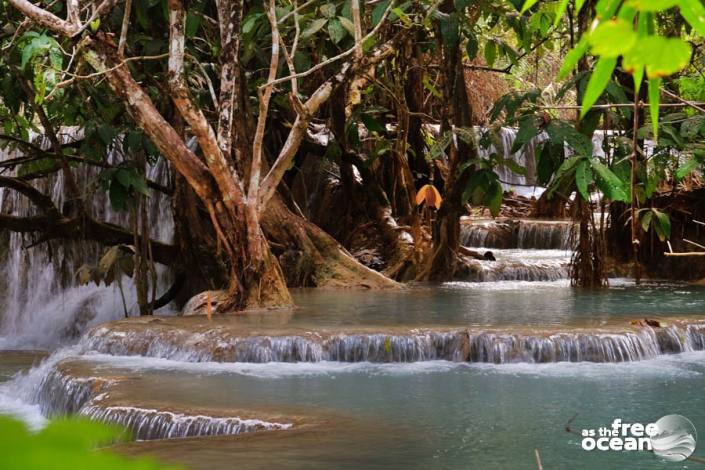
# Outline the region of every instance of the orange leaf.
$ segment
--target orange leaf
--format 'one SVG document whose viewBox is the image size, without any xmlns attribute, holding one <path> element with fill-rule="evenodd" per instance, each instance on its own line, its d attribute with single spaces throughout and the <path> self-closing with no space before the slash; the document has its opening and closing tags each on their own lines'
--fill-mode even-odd
<svg viewBox="0 0 705 470">
<path fill-rule="evenodd" d="M 438 190 L 432 184 L 427 184 L 422 187 L 418 192 L 416 198 L 416 204 L 420 205 L 424 203 L 429 207 L 434 207 L 439 210 L 442 202 L 442 198 Z"/>
</svg>

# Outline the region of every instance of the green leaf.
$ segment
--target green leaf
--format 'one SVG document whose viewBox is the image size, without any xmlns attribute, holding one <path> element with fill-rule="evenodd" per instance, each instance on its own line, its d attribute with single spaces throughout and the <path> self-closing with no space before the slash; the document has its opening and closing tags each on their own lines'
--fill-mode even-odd
<svg viewBox="0 0 705 470">
<path fill-rule="evenodd" d="M 642 229 L 644 232 L 648 232 L 653 218 L 653 211 L 649 210 L 645 212 L 644 213 L 641 218 L 641 223 Z"/>
<path fill-rule="evenodd" d="M 319 7 L 319 10 L 321 14 L 327 18 L 333 18 L 336 14 L 336 5 L 332 3 L 327 3 Z"/>
<path fill-rule="evenodd" d="M 592 182 L 593 178 L 592 170 L 589 163 L 588 159 L 583 159 L 576 165 L 576 171 L 575 175 L 576 179 L 576 185 L 580 193 L 584 200 L 588 200 L 590 195 L 589 186 Z"/>
<path fill-rule="evenodd" d="M 520 12 L 522 14 L 529 10 L 531 8 L 536 4 L 538 0 L 526 0 Z"/>
<path fill-rule="evenodd" d="M 691 48 L 690 44 L 679 38 L 667 38 L 659 36 L 648 36 L 639 39 L 638 47 L 634 47 L 629 53 L 624 55 L 623 63 L 623 67 L 627 73 L 631 73 L 635 70 L 637 66 L 645 66 L 648 78 L 658 78 L 671 75 L 682 69 L 689 64 L 691 56 Z"/>
<path fill-rule="evenodd" d="M 658 141 L 658 128 L 659 116 L 660 94 L 660 88 L 662 79 L 658 78 L 648 80 L 648 92 L 650 113 L 652 124 L 653 137 L 654 141 Z"/>
<path fill-rule="evenodd" d="M 678 4 L 680 0 L 627 0 L 626 3 L 627 6 L 631 7 L 643 12 L 658 12 L 670 9 Z"/>
<path fill-rule="evenodd" d="M 692 157 L 679 167 L 675 174 L 675 178 L 678 180 L 681 180 L 691 173 L 700 166 L 701 162 L 696 158 Z"/>
<path fill-rule="evenodd" d="M 484 52 L 485 61 L 489 67 L 493 66 L 496 58 L 497 52 L 497 45 L 494 41 L 490 40 L 486 42 Z"/>
<path fill-rule="evenodd" d="M 202 15 L 189 11 L 186 18 L 185 31 L 185 36 L 188 38 L 193 38 L 197 33 L 201 23 Z"/>
<path fill-rule="evenodd" d="M 616 66 L 617 58 L 600 57 L 590 77 L 583 99 L 581 110 L 581 118 L 587 114 L 600 97 L 605 89 L 609 81 Z"/>
<path fill-rule="evenodd" d="M 701 36 L 705 36 L 705 8 L 701 2 L 701 0 L 680 0 L 680 12 L 683 17 L 691 26 L 694 30 L 698 32 Z"/>
<path fill-rule="evenodd" d="M 558 6 L 556 11 L 556 15 L 554 20 L 553 27 L 556 28 L 559 24 L 566 10 L 570 0 L 561 0 Z"/>
<path fill-rule="evenodd" d="M 381 20 L 385 12 L 391 1 L 392 0 L 385 0 L 377 4 L 377 5 L 373 10 L 371 16 L 371 23 L 373 27 L 377 25 Z"/>
<path fill-rule="evenodd" d="M 671 232 L 671 224 L 670 217 L 665 213 L 657 209 L 651 209 L 655 216 L 658 223 L 655 227 L 657 235 L 661 241 L 670 238 Z"/>
<path fill-rule="evenodd" d="M 485 197 L 486 204 L 490 211 L 493 217 L 497 217 L 500 211 L 503 197 L 503 190 L 501 184 L 495 178 L 491 183 Z"/>
<path fill-rule="evenodd" d="M 312 20 L 307 27 L 301 34 L 301 38 L 304 39 L 314 35 L 324 27 L 328 21 L 326 18 L 320 18 Z"/>
<path fill-rule="evenodd" d="M 516 153 L 527 143 L 541 132 L 541 130 L 538 126 L 539 120 L 535 115 L 528 115 L 523 117 L 522 117 L 519 123 L 519 127 L 511 149 L 511 153 Z"/>
<path fill-rule="evenodd" d="M 337 44 L 346 36 L 347 32 L 338 18 L 331 18 L 328 23 L 328 29 L 329 35 L 334 44 Z"/>
<path fill-rule="evenodd" d="M 558 80 L 562 80 L 568 76 L 573 70 L 582 57 L 586 54 L 589 48 L 589 43 L 586 34 L 580 40 L 576 46 L 567 53 L 560 70 L 558 74 Z"/>
<path fill-rule="evenodd" d="M 634 31 L 632 26 L 629 22 L 618 19 L 602 21 L 589 35 L 589 42 L 591 46 L 592 53 L 604 57 L 610 57 L 615 58 L 627 52 L 633 48 L 637 41 L 637 35 Z"/>
<path fill-rule="evenodd" d="M 381 124 L 371 116 L 364 114 L 359 117 L 367 129 L 371 132 L 376 132 L 380 134 L 384 134 L 386 130 L 382 124 Z"/>
<path fill-rule="evenodd" d="M 595 6 L 595 10 L 597 19 L 608 19 L 614 16 L 622 0 L 599 0 Z"/>
<path fill-rule="evenodd" d="M 339 16 L 338 19 L 342 25 L 350 35 L 350 36 L 354 37 L 355 33 L 355 29 L 354 24 L 352 21 L 347 18 L 343 16 Z"/>
<path fill-rule="evenodd" d="M 586 157 L 591 157 L 593 152 L 593 148 L 591 139 L 577 130 L 571 123 L 559 119 L 555 119 L 550 122 L 546 128 L 547 133 L 552 141 L 557 143 L 559 142 L 568 144 L 576 154 Z"/>
<path fill-rule="evenodd" d="M 508 168 L 514 173 L 518 175 L 526 175 L 528 170 L 524 167 L 518 164 L 515 160 L 511 159 L 505 159 L 503 160 L 502 161 L 502 165 Z"/>
<path fill-rule="evenodd" d="M 597 185 L 607 198 L 613 201 L 617 201 L 628 202 L 629 198 L 624 189 L 624 186 L 621 180 L 608 168 L 597 159 L 593 158 L 590 162 L 593 169 L 597 176 Z"/>
<path fill-rule="evenodd" d="M 128 195 L 127 188 L 122 184 L 116 180 L 112 180 L 110 184 L 109 193 L 108 193 L 110 202 L 112 207 L 117 211 L 127 210 L 127 202 L 129 197 Z"/>
</svg>

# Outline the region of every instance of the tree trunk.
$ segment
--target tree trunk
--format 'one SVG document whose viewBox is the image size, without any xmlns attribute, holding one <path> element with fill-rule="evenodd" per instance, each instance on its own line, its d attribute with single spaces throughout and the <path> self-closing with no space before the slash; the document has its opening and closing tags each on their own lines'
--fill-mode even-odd
<svg viewBox="0 0 705 470">
<path fill-rule="evenodd" d="M 305 285 L 320 287 L 346 287 L 357 288 L 361 287 L 374 289 L 400 287 L 396 282 L 375 271 L 364 266 L 353 257 L 331 236 L 315 225 L 289 211 L 279 196 L 275 195 L 271 200 L 262 219 L 262 226 L 269 239 L 273 241 L 282 253 L 280 255 L 296 263 L 284 263 L 287 270 L 287 278 L 291 280 L 296 279 L 305 281 Z M 301 267 L 300 272 L 292 269 L 294 264 Z"/>
<path fill-rule="evenodd" d="M 99 36 L 99 40 L 90 45 L 96 49 L 85 48 L 84 57 L 96 70 L 104 72 L 112 88 L 129 109 L 136 122 L 148 135 L 163 155 L 167 157 L 194 190 L 207 209 L 217 235 L 219 247 L 225 251 L 230 276 L 227 299 L 218 306 L 220 311 L 238 310 L 252 308 L 287 306 L 292 304 L 282 272 L 261 231 L 256 227 L 256 237 L 248 237 L 248 224 L 258 223 L 247 218 L 243 190 L 233 166 L 227 163 L 215 141 L 214 133 L 198 108 L 191 103 L 176 71 L 172 72 L 173 99 L 182 116 L 198 139 L 208 167 L 186 146 L 183 140 L 157 110 L 150 98 L 133 79 L 126 65 L 121 65 L 110 40 Z M 169 64 L 179 71 L 179 61 L 175 60 Z M 178 41 L 172 41 L 170 48 L 179 48 Z M 172 18 L 172 24 L 180 22 Z M 171 51 L 173 57 L 179 53 Z"/>
<path fill-rule="evenodd" d="M 472 171 L 467 170 L 458 178 L 457 171 L 461 163 L 472 158 L 476 153 L 476 149 L 456 135 L 449 145 L 448 169 L 445 184 L 445 196 L 433 227 L 433 247 L 429 266 L 424 274 L 425 279 L 436 281 L 445 281 L 453 278 L 459 266 L 459 252 L 460 217 L 463 213 L 462 196 Z M 452 132 L 456 128 L 472 126 L 472 114 L 466 90 L 462 60 L 463 55 L 457 43 L 450 47 L 446 42 L 438 40 L 442 43 L 443 57 L 443 64 L 441 68 L 443 79 L 444 106 L 440 137 L 446 132 Z M 453 0 L 444 0 L 441 10 L 449 14 L 455 11 Z"/>
</svg>

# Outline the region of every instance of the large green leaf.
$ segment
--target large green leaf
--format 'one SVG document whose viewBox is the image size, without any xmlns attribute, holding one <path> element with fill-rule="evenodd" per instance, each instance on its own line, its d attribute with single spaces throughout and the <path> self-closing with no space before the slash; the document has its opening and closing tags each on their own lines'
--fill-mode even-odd
<svg viewBox="0 0 705 470">
<path fill-rule="evenodd" d="M 696 31 L 702 36 L 705 36 L 705 8 L 701 2 L 701 0 L 680 0 L 680 13 L 692 27 Z"/>
<path fill-rule="evenodd" d="M 631 50 L 637 42 L 637 35 L 630 23 L 624 20 L 615 19 L 601 22 L 589 35 L 589 41 L 591 48 L 593 54 L 603 57 L 611 57 L 615 58 Z"/>
<path fill-rule="evenodd" d="M 519 122 L 519 128 L 511 148 L 511 153 L 516 153 L 527 143 L 541 132 L 539 125 L 539 119 L 533 115 L 528 115 L 521 118 Z"/>
<path fill-rule="evenodd" d="M 652 123 L 653 138 L 656 142 L 658 139 L 658 132 L 659 128 L 658 124 L 659 120 L 660 100 L 660 88 L 662 79 L 658 78 L 648 80 L 648 90 L 650 114 Z"/>
<path fill-rule="evenodd" d="M 328 20 L 325 18 L 319 18 L 313 20 L 308 24 L 306 28 L 301 34 L 301 39 L 307 38 L 315 34 L 325 26 Z"/>
<path fill-rule="evenodd" d="M 626 5 L 641 11 L 655 12 L 662 11 L 669 9 L 675 6 L 679 3 L 679 0 L 627 0 Z"/>
<path fill-rule="evenodd" d="M 576 130 L 572 124 L 566 121 L 555 119 L 546 126 L 546 131 L 553 142 L 559 142 L 568 144 L 577 155 L 588 157 L 592 156 L 593 148 L 591 139 L 585 135 Z"/>
<path fill-rule="evenodd" d="M 523 14 L 524 13 L 530 9 L 536 4 L 538 0 L 526 0 L 520 12 L 521 13 Z"/>
<path fill-rule="evenodd" d="M 491 213 L 493 217 L 497 217 L 500 211 L 503 197 L 503 190 L 501 185 L 496 178 L 490 181 L 489 187 L 486 193 L 485 202 Z"/>
<path fill-rule="evenodd" d="M 614 16 L 622 0 L 598 0 L 598 1 L 595 7 L 595 11 L 598 19 L 608 19 Z"/>
<path fill-rule="evenodd" d="M 681 180 L 691 173 L 700 166 L 701 163 L 699 159 L 693 157 L 688 160 L 683 164 L 679 167 L 675 174 L 676 180 Z"/>
<path fill-rule="evenodd" d="M 588 82 L 586 90 L 584 94 L 581 109 L 581 118 L 587 114 L 600 97 L 605 89 L 609 81 L 616 66 L 617 58 L 600 57 L 596 64 Z"/>
<path fill-rule="evenodd" d="M 570 0 L 561 0 L 557 7 L 553 26 L 555 28 L 558 26 L 568 6 Z"/>
<path fill-rule="evenodd" d="M 580 194 L 584 200 L 588 200 L 590 195 L 589 186 L 592 182 L 593 178 L 593 173 L 589 161 L 586 159 L 581 159 L 576 167 L 575 177 L 576 181 L 576 185 Z"/>
<path fill-rule="evenodd" d="M 648 232 L 650 226 L 653 218 L 653 213 L 651 210 L 647 210 L 649 211 L 644 212 L 641 218 L 641 223 L 642 229 L 644 232 Z"/>
<path fill-rule="evenodd" d="M 347 32 L 338 18 L 331 18 L 328 23 L 328 29 L 329 35 L 334 44 L 338 44 L 347 34 Z"/>
<path fill-rule="evenodd" d="M 582 57 L 587 53 L 589 46 L 587 35 L 584 35 L 576 46 L 567 53 L 558 74 L 558 80 L 562 80 L 568 76 L 573 70 Z"/>
<path fill-rule="evenodd" d="M 623 67 L 628 73 L 632 73 L 638 66 L 645 66 L 648 78 L 658 78 L 672 75 L 687 66 L 690 61 L 691 55 L 691 48 L 690 44 L 679 38 L 667 38 L 659 36 L 648 36 L 639 39 L 638 46 L 633 48 L 630 52 L 624 55 L 623 63 Z"/>
<path fill-rule="evenodd" d="M 591 159 L 591 165 L 597 177 L 597 185 L 607 198 L 613 201 L 617 201 L 628 202 L 629 197 L 624 189 L 624 184 L 613 172 L 597 159 Z"/>
<path fill-rule="evenodd" d="M 670 238 L 671 232 L 671 226 L 670 217 L 665 213 L 655 208 L 651 210 L 654 214 L 658 223 L 654 225 L 654 227 L 658 236 L 661 241 Z"/>
</svg>

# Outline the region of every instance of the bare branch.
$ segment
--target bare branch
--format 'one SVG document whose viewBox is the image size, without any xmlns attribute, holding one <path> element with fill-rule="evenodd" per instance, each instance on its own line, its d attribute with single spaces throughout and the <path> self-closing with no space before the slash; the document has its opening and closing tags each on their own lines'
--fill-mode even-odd
<svg viewBox="0 0 705 470">
<path fill-rule="evenodd" d="M 302 142 L 311 119 L 323 104 L 329 99 L 334 88 L 349 78 L 369 69 L 373 65 L 377 64 L 395 52 L 395 38 L 375 49 L 368 57 L 359 62 L 345 62 L 338 73 L 322 84 L 311 96 L 302 107 L 275 162 L 266 176 L 262 181 L 260 187 L 258 212 L 263 212 L 296 154 Z"/>
<path fill-rule="evenodd" d="M 304 78 L 323 68 L 348 56 L 354 53 L 357 47 L 358 46 L 353 46 L 353 47 L 337 55 L 319 63 L 306 71 L 280 78 L 270 82 L 268 82 L 260 86 L 260 89 L 289 81 L 295 78 Z M 373 37 L 379 30 L 385 22 L 389 13 L 395 5 L 396 1 L 392 0 L 385 10 L 379 22 L 361 41 L 363 43 Z"/>
<path fill-rule="evenodd" d="M 96 8 L 91 16 L 83 25 L 62 19 L 46 10 L 36 6 L 27 0 L 9 0 L 9 3 L 34 22 L 55 32 L 68 37 L 73 37 L 84 31 L 93 21 L 109 11 L 115 4 L 117 0 L 105 0 Z M 74 19 L 77 14 L 73 9 L 69 8 L 69 16 Z"/>
<path fill-rule="evenodd" d="M 52 219 L 57 219 L 61 217 L 60 211 L 56 207 L 50 197 L 42 193 L 28 183 L 16 178 L 0 176 L 0 187 L 4 187 L 12 189 L 27 197 L 33 204 L 47 216 Z"/>
<path fill-rule="evenodd" d="M 225 159 L 218 144 L 216 135 L 202 111 L 190 99 L 184 77 L 185 15 L 181 0 L 169 0 L 169 30 L 170 34 L 168 67 L 169 73 L 169 85 L 172 92 L 172 99 L 181 115 L 190 126 L 192 131 L 197 138 L 204 155 L 207 164 L 223 197 L 223 202 L 234 214 L 238 205 L 244 205 L 244 192 L 238 175 Z"/>
<path fill-rule="evenodd" d="M 121 28 L 121 32 L 118 45 L 118 57 L 124 57 L 124 53 L 126 42 L 129 26 L 131 12 L 131 8 L 132 0 L 126 0 L 125 2 L 123 18 Z"/>
<path fill-rule="evenodd" d="M 213 181 L 207 168 L 195 154 L 188 148 L 179 135 L 157 110 L 151 99 L 134 80 L 125 64 L 115 65 L 120 63 L 115 51 L 111 46 L 102 42 L 93 43 L 92 39 L 86 38 L 86 46 L 95 45 L 95 49 L 86 47 L 83 54 L 84 58 L 96 71 L 104 73 L 119 99 L 126 104 L 136 122 L 146 133 L 157 147 L 159 151 L 169 159 L 179 173 L 183 175 L 201 199 L 206 200 L 214 197 L 212 185 Z"/>
<path fill-rule="evenodd" d="M 363 57 L 362 38 L 362 27 L 360 13 L 360 5 L 359 0 L 351 0 L 351 9 L 353 18 L 354 28 L 355 51 L 354 56 L 355 60 L 359 60 Z"/>
<path fill-rule="evenodd" d="M 257 90 L 260 96 L 258 120 L 253 145 L 253 151 L 248 190 L 247 201 L 248 206 L 253 207 L 255 215 L 257 211 L 257 203 L 259 192 L 260 177 L 262 154 L 262 148 L 269 105 L 273 90 L 273 86 L 270 85 L 263 90 Z M 276 17 L 276 5 L 275 0 L 270 0 L 267 12 L 271 27 L 272 45 L 270 65 L 269 69 L 268 82 L 272 82 L 276 77 L 278 67 L 279 59 L 280 37 Z"/>
</svg>

